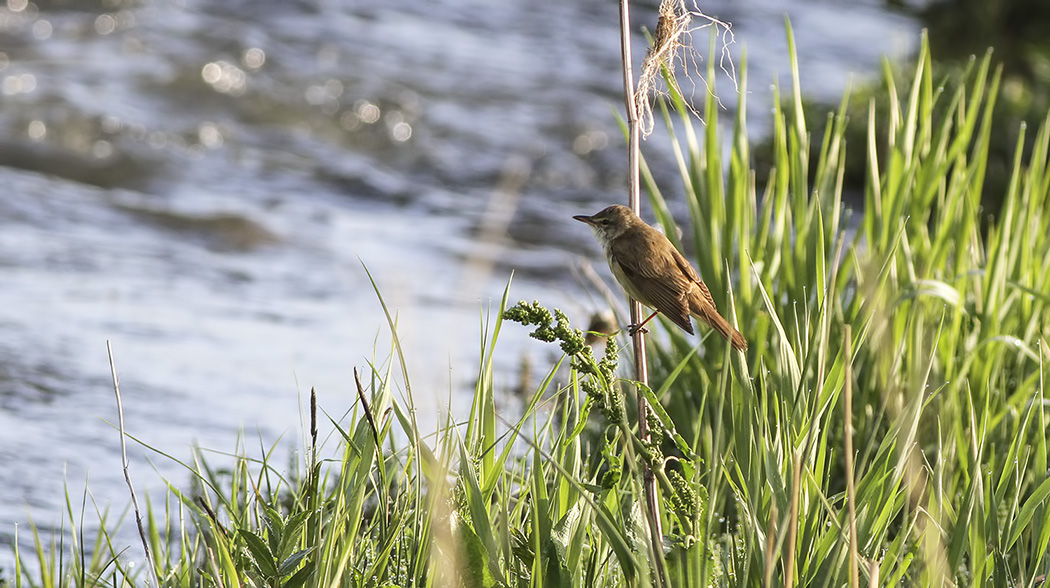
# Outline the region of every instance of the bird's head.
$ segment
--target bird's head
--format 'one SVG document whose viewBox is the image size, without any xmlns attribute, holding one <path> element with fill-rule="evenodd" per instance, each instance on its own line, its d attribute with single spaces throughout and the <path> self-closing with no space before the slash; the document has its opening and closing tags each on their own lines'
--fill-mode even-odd
<svg viewBox="0 0 1050 588">
<path fill-rule="evenodd" d="M 628 207 L 621 205 L 612 205 L 591 216 L 577 215 L 572 218 L 590 225 L 596 236 L 604 245 L 622 234 L 635 224 L 642 222 L 636 214 Z"/>
</svg>

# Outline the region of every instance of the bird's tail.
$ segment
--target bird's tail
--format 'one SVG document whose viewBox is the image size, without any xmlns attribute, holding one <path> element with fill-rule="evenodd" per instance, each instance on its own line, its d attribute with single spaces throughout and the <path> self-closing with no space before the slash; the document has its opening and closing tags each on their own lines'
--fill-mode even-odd
<svg viewBox="0 0 1050 588">
<path fill-rule="evenodd" d="M 742 352 L 747 350 L 748 344 L 744 336 L 731 325 L 725 318 L 721 316 L 713 306 L 706 304 L 700 305 L 692 305 L 691 314 L 699 320 L 710 326 L 717 332 L 731 343 L 732 347 Z"/>
</svg>

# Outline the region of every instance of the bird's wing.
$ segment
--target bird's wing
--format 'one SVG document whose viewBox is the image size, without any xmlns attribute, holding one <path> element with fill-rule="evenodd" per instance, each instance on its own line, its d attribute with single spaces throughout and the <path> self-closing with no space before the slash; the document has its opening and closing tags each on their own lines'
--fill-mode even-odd
<svg viewBox="0 0 1050 588">
<path fill-rule="evenodd" d="M 683 274 L 697 286 L 704 299 L 710 304 L 712 308 L 716 308 L 715 303 L 709 289 L 692 266 L 676 249 L 672 249 L 673 254 L 676 263 Z"/>
<path fill-rule="evenodd" d="M 621 239 L 613 240 L 610 249 L 611 257 L 618 264 L 623 275 L 630 283 L 634 290 L 628 294 L 665 315 L 684 330 L 691 334 L 694 332 L 690 321 L 689 304 L 686 296 L 693 284 L 692 277 L 695 271 L 690 274 L 680 271 L 677 259 L 671 256 L 682 257 L 668 242 L 668 247 L 660 249 L 648 246 L 648 241 Z M 645 260 L 642 264 L 637 261 Z"/>
</svg>

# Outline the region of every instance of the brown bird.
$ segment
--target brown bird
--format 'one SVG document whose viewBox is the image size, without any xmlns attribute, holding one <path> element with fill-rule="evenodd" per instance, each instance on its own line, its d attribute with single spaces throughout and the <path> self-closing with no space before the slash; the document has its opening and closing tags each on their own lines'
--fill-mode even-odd
<svg viewBox="0 0 1050 588">
<path fill-rule="evenodd" d="M 603 248 L 614 276 L 630 297 L 655 311 L 639 325 L 630 327 L 633 334 L 658 313 L 662 313 L 688 333 L 694 333 L 690 318 L 692 316 L 707 324 L 729 341 L 734 348 L 744 352 L 747 348 L 747 341 L 717 310 L 709 290 L 691 265 L 662 233 L 647 224 L 629 208 L 621 205 L 612 205 L 591 216 L 579 215 L 572 217 L 590 225 Z"/>
</svg>

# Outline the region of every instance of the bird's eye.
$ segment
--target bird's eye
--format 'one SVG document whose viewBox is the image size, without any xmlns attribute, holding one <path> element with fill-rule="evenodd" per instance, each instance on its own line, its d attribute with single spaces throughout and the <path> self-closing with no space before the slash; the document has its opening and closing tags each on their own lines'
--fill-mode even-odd
<svg viewBox="0 0 1050 588">
<path fill-rule="evenodd" d="M 610 224 L 610 220 L 608 219 L 603 219 L 599 222 L 601 222 L 601 224 L 606 226 Z"/>
</svg>

